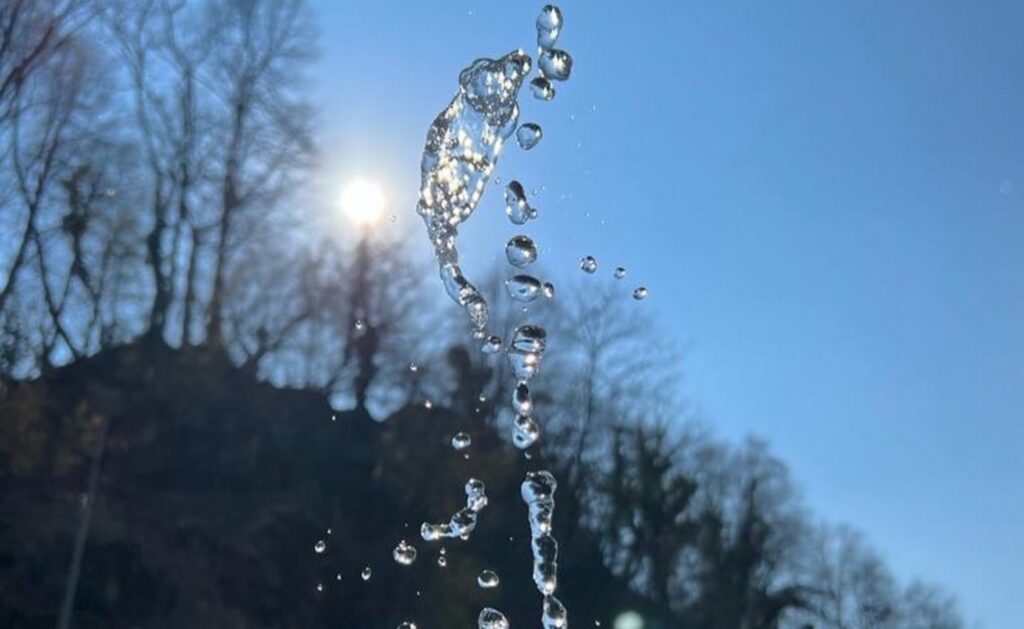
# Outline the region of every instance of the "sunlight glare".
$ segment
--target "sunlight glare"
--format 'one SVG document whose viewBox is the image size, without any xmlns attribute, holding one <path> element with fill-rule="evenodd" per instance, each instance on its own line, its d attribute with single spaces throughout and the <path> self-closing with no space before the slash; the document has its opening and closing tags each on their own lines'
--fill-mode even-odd
<svg viewBox="0 0 1024 629">
<path fill-rule="evenodd" d="M 362 227 L 368 227 L 378 222 L 383 214 L 385 203 L 385 196 L 380 187 L 374 183 L 363 179 L 356 179 L 348 184 L 341 195 L 341 208 L 353 222 Z"/>
</svg>

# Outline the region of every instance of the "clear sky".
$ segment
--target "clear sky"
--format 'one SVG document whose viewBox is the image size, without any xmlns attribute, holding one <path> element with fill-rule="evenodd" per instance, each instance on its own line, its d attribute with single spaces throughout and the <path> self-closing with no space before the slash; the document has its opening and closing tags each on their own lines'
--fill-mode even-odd
<svg viewBox="0 0 1024 629">
<path fill-rule="evenodd" d="M 850 523 L 866 532 L 902 579 L 920 575 L 958 593 L 969 620 L 989 629 L 1024 627 L 1024 207 L 1024 2 L 911 0 L 862 2 L 730 1 L 601 2 L 562 2 L 566 24 L 559 44 L 575 57 L 573 75 L 550 104 L 524 97 L 522 121 L 537 121 L 547 134 L 529 154 L 510 146 L 497 173 L 536 189 L 540 220 L 530 225 L 548 269 L 567 277 L 584 254 L 596 255 L 604 274 L 620 263 L 652 292 L 644 303 L 688 345 L 685 391 L 703 419 L 727 437 L 761 434 L 788 463 L 813 510 L 832 521 Z M 413 212 L 424 132 L 455 92 L 458 71 L 475 58 L 532 48 L 538 1 L 314 1 L 323 55 L 311 79 L 322 116 L 325 182 L 364 175 L 385 185 L 401 226 L 421 228 Z M 499 252 L 510 231 L 495 187 L 462 233 L 469 273 Z"/>
</svg>

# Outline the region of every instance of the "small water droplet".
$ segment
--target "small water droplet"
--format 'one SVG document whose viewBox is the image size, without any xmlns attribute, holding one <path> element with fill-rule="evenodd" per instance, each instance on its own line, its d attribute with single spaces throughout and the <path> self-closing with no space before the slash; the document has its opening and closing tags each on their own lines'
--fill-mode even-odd
<svg viewBox="0 0 1024 629">
<path fill-rule="evenodd" d="M 573 62 L 571 56 L 566 51 L 557 49 L 546 49 L 541 51 L 538 60 L 538 68 L 545 78 L 558 81 L 566 81 L 570 76 Z"/>
<path fill-rule="evenodd" d="M 323 540 L 318 540 L 314 546 L 314 550 L 317 554 L 321 554 L 326 550 L 327 546 L 326 542 Z"/>
<path fill-rule="evenodd" d="M 317 592 L 322 592 L 324 591 L 324 587 L 323 583 L 317 583 L 316 588 Z"/>
<path fill-rule="evenodd" d="M 493 354 L 498 352 L 502 349 L 503 343 L 501 338 L 497 335 L 490 335 L 482 347 L 482 351 L 487 354 Z"/>
<path fill-rule="evenodd" d="M 538 254 L 537 247 L 531 238 L 525 235 L 518 235 L 513 237 L 507 242 L 505 250 L 507 259 L 510 264 L 517 268 L 524 268 L 536 261 Z"/>
<path fill-rule="evenodd" d="M 596 272 L 598 267 L 596 259 L 592 256 L 588 255 L 581 259 L 580 267 L 585 273 L 592 274 Z"/>
<path fill-rule="evenodd" d="M 362 570 L 360 577 L 364 581 L 369 581 L 372 576 L 372 569 L 368 566 Z"/>
<path fill-rule="evenodd" d="M 542 286 L 541 282 L 537 279 L 529 275 L 522 274 L 518 274 L 505 281 L 506 287 L 508 293 L 514 300 L 525 303 L 532 302 L 541 294 Z"/>
<path fill-rule="evenodd" d="M 415 561 L 417 554 L 417 550 L 412 546 L 408 544 L 405 540 L 401 540 L 397 546 L 393 549 L 393 557 L 396 562 L 402 565 L 410 565 Z"/>
<path fill-rule="evenodd" d="M 509 629 L 510 625 L 505 616 L 499 611 L 492 608 L 484 608 L 480 613 L 478 617 L 478 629 Z"/>
<path fill-rule="evenodd" d="M 632 295 L 635 300 L 641 300 L 645 299 L 648 295 L 648 289 L 643 286 L 639 286 L 634 290 Z"/>
<path fill-rule="evenodd" d="M 413 362 L 409 364 L 409 370 L 414 373 L 418 371 L 418 365 L 414 362 Z"/>
<path fill-rule="evenodd" d="M 457 451 L 463 450 L 471 446 L 472 442 L 470 435 L 464 432 L 460 432 L 452 437 L 451 446 Z"/>
<path fill-rule="evenodd" d="M 543 7 L 536 20 L 537 38 L 537 43 L 538 47 L 545 49 L 553 47 L 557 42 L 563 22 L 562 15 L 560 9 L 556 6 L 549 4 Z"/>
<path fill-rule="evenodd" d="M 486 589 L 494 588 L 498 586 L 500 582 L 499 576 L 493 570 L 484 570 L 477 576 L 477 582 L 480 587 Z"/>
<path fill-rule="evenodd" d="M 433 405 L 431 401 L 430 400 L 426 400 L 424 403 L 424 407 L 427 409 L 432 409 L 433 407 Z"/>
<path fill-rule="evenodd" d="M 398 625 L 397 629 L 417 629 L 417 625 L 411 621 L 404 621 Z"/>
<path fill-rule="evenodd" d="M 438 556 L 437 561 L 437 565 L 440 567 L 445 568 L 447 565 L 447 560 L 446 555 L 442 554 Z"/>
<path fill-rule="evenodd" d="M 619 266 L 614 271 L 614 277 L 617 279 L 623 279 L 626 275 L 626 268 Z"/>
<path fill-rule="evenodd" d="M 507 216 L 512 224 L 521 225 L 536 217 L 536 210 L 529 205 L 526 193 L 521 183 L 513 179 L 506 187 L 505 196 L 506 206 L 505 210 Z"/>
<path fill-rule="evenodd" d="M 546 101 L 550 101 L 554 99 L 555 95 L 555 89 L 548 79 L 541 77 L 536 77 L 530 81 L 531 92 L 536 99 Z"/>
<path fill-rule="evenodd" d="M 555 288 L 553 284 L 549 282 L 544 283 L 542 288 L 544 296 L 549 299 L 553 299 L 555 296 Z"/>
<path fill-rule="evenodd" d="M 542 128 L 538 125 L 534 123 L 524 123 L 517 129 L 516 134 L 517 142 L 521 149 L 526 150 L 530 150 L 539 143 L 543 136 Z"/>
<path fill-rule="evenodd" d="M 524 449 L 528 448 L 536 442 L 539 437 L 539 428 L 535 421 L 528 415 L 517 415 L 514 421 L 513 442 L 516 447 L 520 449 Z"/>
</svg>

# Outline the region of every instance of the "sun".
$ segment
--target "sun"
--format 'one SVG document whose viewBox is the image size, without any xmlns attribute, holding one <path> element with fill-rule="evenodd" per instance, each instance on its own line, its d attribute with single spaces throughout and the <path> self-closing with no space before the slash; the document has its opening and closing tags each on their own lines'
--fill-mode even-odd
<svg viewBox="0 0 1024 629">
<path fill-rule="evenodd" d="M 371 226 L 378 222 L 383 214 L 386 202 L 385 196 L 380 186 L 364 179 L 357 179 L 350 182 L 343 190 L 340 201 L 341 208 L 353 222 L 360 226 L 367 227 Z"/>
</svg>

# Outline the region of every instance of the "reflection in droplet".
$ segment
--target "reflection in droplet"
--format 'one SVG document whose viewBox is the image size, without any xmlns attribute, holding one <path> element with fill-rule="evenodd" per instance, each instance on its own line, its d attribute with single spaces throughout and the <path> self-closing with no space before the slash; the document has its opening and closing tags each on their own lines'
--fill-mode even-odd
<svg viewBox="0 0 1024 629">
<path fill-rule="evenodd" d="M 543 132 L 540 126 L 534 123 L 524 123 L 517 129 L 516 134 L 517 141 L 520 147 L 524 150 L 530 150 L 539 143 L 543 136 Z"/>
<path fill-rule="evenodd" d="M 472 442 L 470 435 L 464 432 L 460 432 L 453 436 L 451 442 L 451 446 L 457 451 L 463 450 L 471 446 Z"/>
<path fill-rule="evenodd" d="M 555 89 L 548 79 L 541 77 L 536 77 L 530 81 L 531 92 L 536 99 L 546 101 L 551 101 L 555 96 Z"/>
<path fill-rule="evenodd" d="M 538 254 L 536 246 L 532 239 L 525 235 L 518 235 L 511 238 L 506 245 L 506 258 L 511 265 L 521 269 L 536 261 Z"/>
<path fill-rule="evenodd" d="M 393 549 L 393 557 L 396 562 L 403 565 L 410 565 L 415 561 L 417 554 L 416 548 L 408 544 L 405 540 L 401 540 L 397 546 Z"/>
</svg>

